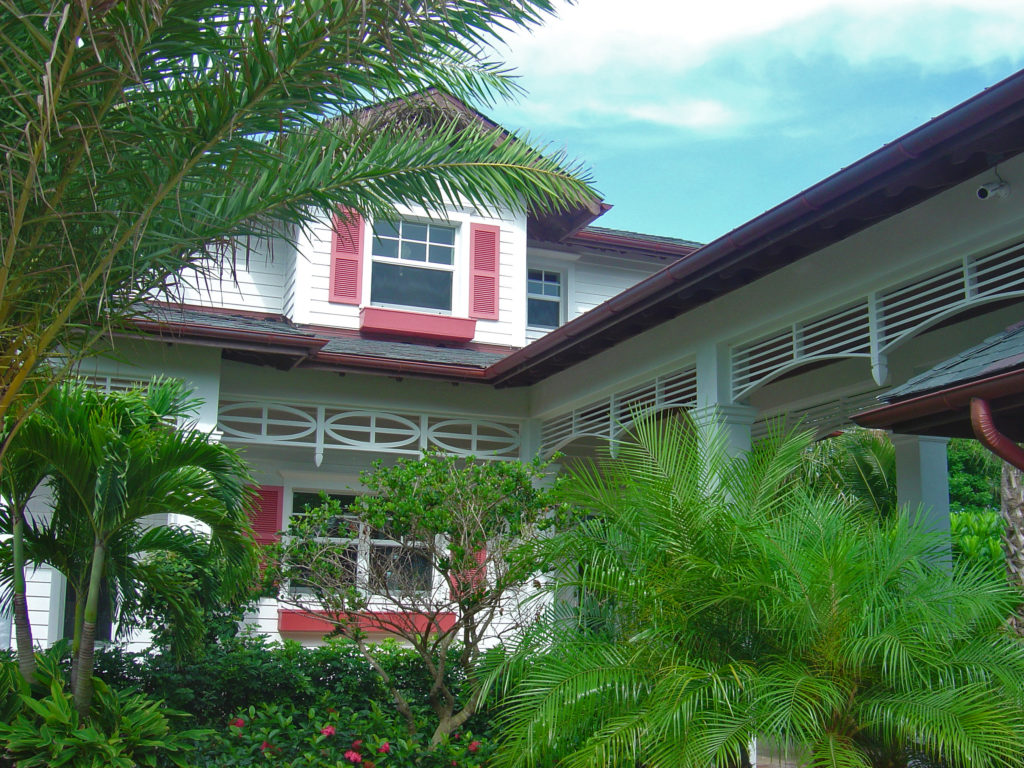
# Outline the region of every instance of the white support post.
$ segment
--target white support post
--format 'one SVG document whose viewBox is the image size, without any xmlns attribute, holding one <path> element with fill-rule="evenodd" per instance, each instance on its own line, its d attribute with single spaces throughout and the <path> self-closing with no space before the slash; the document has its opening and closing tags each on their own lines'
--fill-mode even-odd
<svg viewBox="0 0 1024 768">
<path fill-rule="evenodd" d="M 697 380 L 697 407 L 690 412 L 698 426 L 709 425 L 713 418 L 723 431 L 729 454 L 734 456 L 749 450 L 752 443 L 751 428 L 757 416 L 757 410 L 750 406 L 733 402 L 731 383 L 731 361 L 729 346 L 724 344 L 707 343 L 698 348 L 696 358 Z"/>
<path fill-rule="evenodd" d="M 538 454 L 540 450 L 541 434 L 541 419 L 528 419 L 521 424 L 520 429 L 520 450 L 519 457 L 521 461 L 526 462 L 532 461 Z"/>
<path fill-rule="evenodd" d="M 950 542 L 950 513 L 947 456 L 948 438 L 900 434 L 892 434 L 891 438 L 895 448 L 898 505 L 903 513 L 915 515 L 920 511 L 922 525 L 928 530 L 942 534 L 946 541 Z"/>
</svg>

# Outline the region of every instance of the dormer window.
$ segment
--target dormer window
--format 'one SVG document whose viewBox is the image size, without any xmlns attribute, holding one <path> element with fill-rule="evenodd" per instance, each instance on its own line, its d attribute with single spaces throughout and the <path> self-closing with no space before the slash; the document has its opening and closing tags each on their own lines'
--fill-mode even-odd
<svg viewBox="0 0 1024 768">
<path fill-rule="evenodd" d="M 372 266 L 370 303 L 374 306 L 421 309 L 450 313 L 452 309 L 455 241 L 455 228 L 451 226 L 407 221 L 374 223 L 371 247 Z"/>
<path fill-rule="evenodd" d="M 333 303 L 360 306 L 360 329 L 377 332 L 465 341 L 472 340 L 476 320 L 498 321 L 502 236 L 500 226 L 467 221 L 458 225 L 414 220 L 385 221 L 370 225 L 358 214 L 343 209 L 333 217 L 328 300 Z M 423 314 L 433 317 L 424 325 Z"/>
</svg>

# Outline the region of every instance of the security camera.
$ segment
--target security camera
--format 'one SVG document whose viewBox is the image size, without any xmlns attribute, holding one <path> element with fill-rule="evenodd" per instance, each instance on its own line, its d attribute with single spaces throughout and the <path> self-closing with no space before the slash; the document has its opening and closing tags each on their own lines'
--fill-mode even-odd
<svg viewBox="0 0 1024 768">
<path fill-rule="evenodd" d="M 1004 182 L 990 182 L 979 187 L 976 192 L 978 199 L 982 200 L 1006 198 L 1010 193 L 1010 185 Z"/>
</svg>

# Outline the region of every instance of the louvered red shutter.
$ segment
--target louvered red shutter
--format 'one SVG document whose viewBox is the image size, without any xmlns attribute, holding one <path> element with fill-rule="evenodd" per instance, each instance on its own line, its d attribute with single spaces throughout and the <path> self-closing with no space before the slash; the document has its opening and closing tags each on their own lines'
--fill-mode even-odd
<svg viewBox="0 0 1024 768">
<path fill-rule="evenodd" d="M 484 584 L 486 579 L 487 549 L 479 549 L 472 554 L 477 564 L 477 567 L 452 574 L 450 578 L 450 586 L 449 593 L 451 599 L 457 599 L 467 593 L 471 594 Z"/>
<path fill-rule="evenodd" d="M 250 521 L 257 544 L 269 544 L 279 540 L 279 533 L 282 527 L 283 494 L 284 490 L 282 486 L 261 486 L 257 488 L 250 515 Z"/>
<path fill-rule="evenodd" d="M 500 228 L 492 225 L 472 224 L 470 228 L 470 310 L 469 314 L 471 318 L 497 320 L 499 316 L 499 308 Z"/>
<path fill-rule="evenodd" d="M 343 209 L 333 217 L 329 296 L 329 301 L 334 303 L 359 304 L 361 296 L 362 268 L 364 222 L 357 212 Z"/>
</svg>

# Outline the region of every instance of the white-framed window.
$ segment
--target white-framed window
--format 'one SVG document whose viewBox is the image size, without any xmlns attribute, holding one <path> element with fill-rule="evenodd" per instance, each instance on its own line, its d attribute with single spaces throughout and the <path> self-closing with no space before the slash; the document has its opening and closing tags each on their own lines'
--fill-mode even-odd
<svg viewBox="0 0 1024 768">
<path fill-rule="evenodd" d="M 343 515 L 332 519 L 324 535 L 345 552 L 345 558 L 351 565 L 349 572 L 352 584 L 371 596 L 404 592 L 426 592 L 433 588 L 434 573 L 429 557 L 415 554 L 415 549 L 385 537 L 382 532 L 350 515 Z M 320 492 L 294 491 L 292 495 L 292 516 L 301 515 L 306 507 L 315 507 L 321 504 Z M 314 591 L 298 579 L 293 579 L 290 588 L 294 594 L 310 594 Z M 356 499 L 355 494 L 327 494 L 346 508 Z"/>
<path fill-rule="evenodd" d="M 537 268 L 528 268 L 527 273 L 527 326 L 531 328 L 540 328 L 549 329 L 558 327 L 564 319 L 564 283 L 563 272 Z"/>
<path fill-rule="evenodd" d="M 371 253 L 370 303 L 374 306 L 426 310 L 450 314 L 453 310 L 453 295 L 455 276 L 456 227 L 450 224 L 426 223 L 403 219 L 392 222 L 375 222 L 372 228 Z"/>
</svg>

